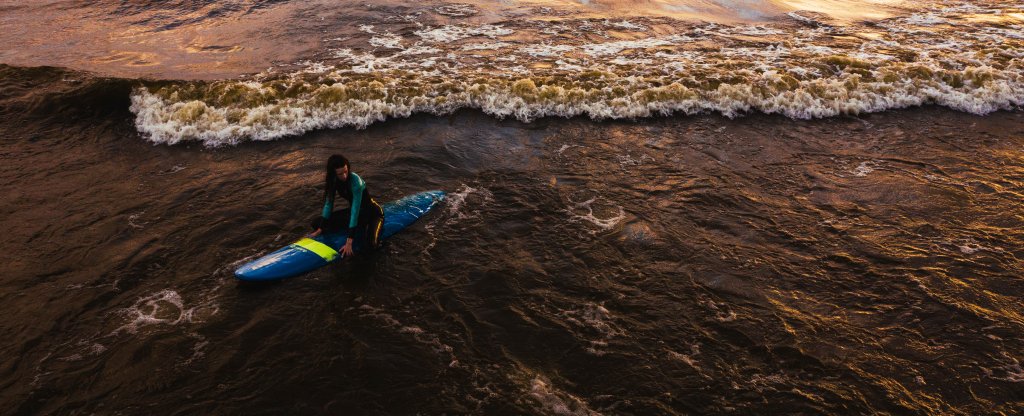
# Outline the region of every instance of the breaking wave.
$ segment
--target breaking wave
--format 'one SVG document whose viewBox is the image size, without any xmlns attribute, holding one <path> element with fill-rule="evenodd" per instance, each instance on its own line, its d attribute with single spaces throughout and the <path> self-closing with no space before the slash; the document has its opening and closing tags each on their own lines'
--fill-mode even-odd
<svg viewBox="0 0 1024 416">
<path fill-rule="evenodd" d="M 138 130 L 153 143 L 201 142 L 208 146 L 231 145 L 250 140 L 271 140 L 323 128 L 364 127 L 387 119 L 407 117 L 415 113 L 446 114 L 462 108 L 477 109 L 494 116 L 529 121 L 543 117 L 585 116 L 599 120 L 716 112 L 731 118 L 755 111 L 803 119 L 875 112 L 921 105 L 938 105 L 979 115 L 1024 105 L 1024 15 L 1016 8 L 967 6 L 942 8 L 872 23 L 838 26 L 818 14 L 793 12 L 771 25 L 733 25 L 684 23 L 663 18 L 636 18 L 629 21 L 587 20 L 426 27 L 400 35 L 383 26 L 361 28 L 367 38 L 364 46 L 327 49 L 324 59 L 269 70 L 242 81 L 186 82 L 139 87 L 130 96 Z"/>
</svg>

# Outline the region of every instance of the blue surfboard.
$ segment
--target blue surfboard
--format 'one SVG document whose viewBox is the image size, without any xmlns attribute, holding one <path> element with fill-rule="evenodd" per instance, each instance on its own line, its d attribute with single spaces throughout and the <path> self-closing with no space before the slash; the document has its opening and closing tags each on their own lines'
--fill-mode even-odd
<svg viewBox="0 0 1024 416">
<path fill-rule="evenodd" d="M 345 243 L 347 236 L 347 230 L 329 234 L 323 234 L 313 238 L 303 238 L 289 245 L 242 266 L 235 271 L 235 277 L 244 281 L 265 281 L 282 279 L 299 275 L 313 270 L 333 262 L 341 257 L 338 251 Z M 385 219 L 381 236 L 382 241 L 410 225 L 426 213 L 444 198 L 445 191 L 427 191 L 404 197 L 398 200 L 387 203 L 382 206 Z M 361 247 L 353 247 L 357 252 Z"/>
</svg>

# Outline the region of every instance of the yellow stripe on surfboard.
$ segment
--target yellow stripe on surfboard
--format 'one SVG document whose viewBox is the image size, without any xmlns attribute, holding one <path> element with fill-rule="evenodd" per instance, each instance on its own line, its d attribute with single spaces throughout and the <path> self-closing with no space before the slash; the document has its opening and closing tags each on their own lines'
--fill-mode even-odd
<svg viewBox="0 0 1024 416">
<path fill-rule="evenodd" d="M 293 244 L 293 245 L 310 251 L 318 255 L 329 262 L 335 259 L 339 253 L 328 245 L 309 238 L 303 238 Z"/>
</svg>

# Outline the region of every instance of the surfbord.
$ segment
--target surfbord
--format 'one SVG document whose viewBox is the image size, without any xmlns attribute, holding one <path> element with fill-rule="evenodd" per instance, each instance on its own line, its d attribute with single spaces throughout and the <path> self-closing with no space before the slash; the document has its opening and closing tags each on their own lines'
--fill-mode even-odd
<svg viewBox="0 0 1024 416">
<path fill-rule="evenodd" d="M 339 251 L 348 236 L 347 230 L 329 234 L 322 234 L 313 238 L 304 238 L 253 261 L 245 264 L 235 270 L 234 274 L 237 279 L 245 281 L 266 281 L 283 279 L 300 275 L 324 266 L 341 258 Z M 436 190 L 410 195 L 382 205 L 385 219 L 381 236 L 382 241 L 402 230 L 427 213 L 445 197 L 445 192 Z M 362 248 L 357 245 L 354 250 L 358 252 Z"/>
</svg>

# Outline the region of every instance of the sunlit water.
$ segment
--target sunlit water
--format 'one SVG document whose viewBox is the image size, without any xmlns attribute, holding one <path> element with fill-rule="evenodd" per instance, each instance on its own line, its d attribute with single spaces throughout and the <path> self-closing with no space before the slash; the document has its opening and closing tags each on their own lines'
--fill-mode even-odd
<svg viewBox="0 0 1024 416">
<path fill-rule="evenodd" d="M 0 125 L 0 223 L 6 235 L 0 244 L 1 407 L 11 414 L 1012 414 L 1021 412 L 1024 239 L 1024 78 L 1024 10 L 1013 2 L 774 1 L 365 3 L 255 1 L 251 2 L 37 2 L 0 5 Z M 344 152 L 381 201 L 432 188 L 449 191 L 448 201 L 370 258 L 331 266 L 275 285 L 238 285 L 231 270 L 300 237 L 320 204 L 320 164 L 335 152 Z"/>
</svg>

